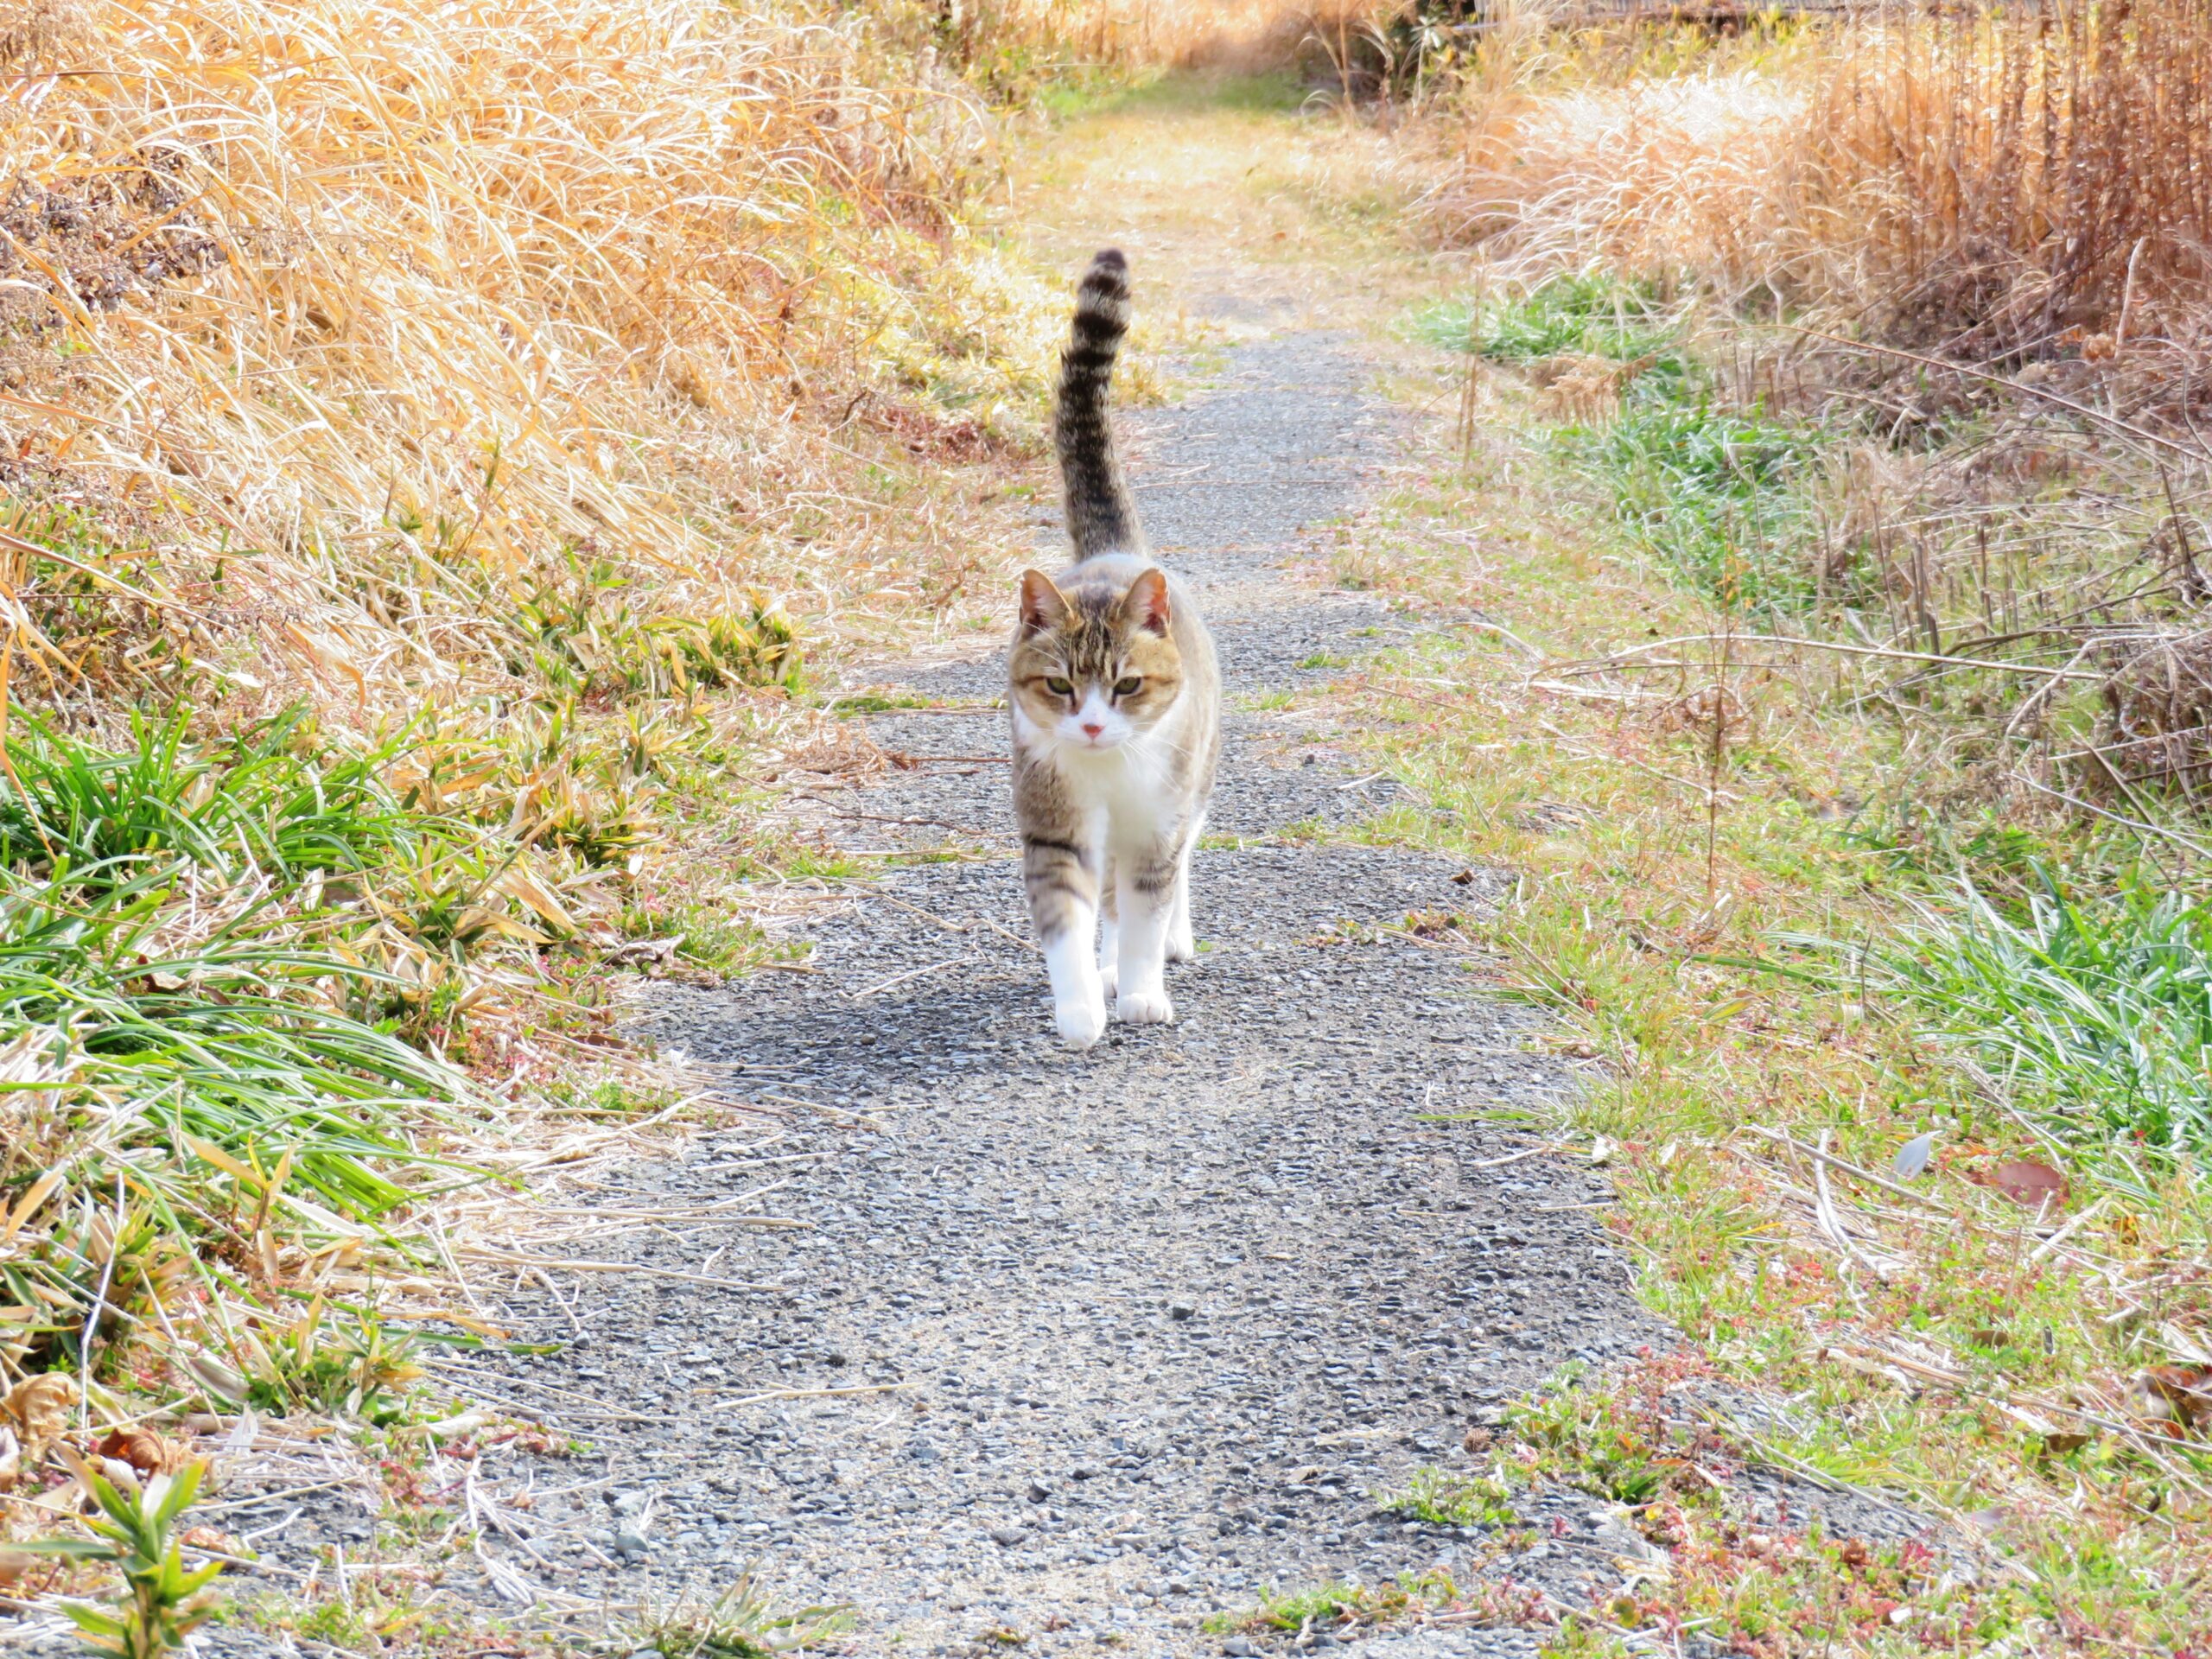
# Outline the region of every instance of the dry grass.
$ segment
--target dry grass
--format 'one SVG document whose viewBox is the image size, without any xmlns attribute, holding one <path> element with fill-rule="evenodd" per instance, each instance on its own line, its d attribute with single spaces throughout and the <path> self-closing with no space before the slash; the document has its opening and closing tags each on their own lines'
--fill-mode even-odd
<svg viewBox="0 0 2212 1659">
<path fill-rule="evenodd" d="M 642 615 L 750 619 L 749 588 L 800 594 L 817 629 L 957 577 L 969 553 L 937 512 L 898 524 L 851 484 L 850 448 L 890 435 L 971 447 L 989 438 L 989 400 L 968 428 L 914 397 L 960 200 L 989 165 L 985 118 L 964 92 L 901 67 L 860 17 L 818 22 L 801 7 L 631 0 L 585 11 L 536 4 L 439 12 L 305 0 L 296 3 L 94 7 L 56 77 L 19 73 L 0 118 L 6 172 L 46 196 L 45 219 L 99 213 L 96 245 L 12 244 L 19 315 L 6 349 L 1 411 L 19 530 L 56 507 L 91 512 L 93 540 L 126 546 L 165 626 L 204 618 L 184 658 L 251 704 L 309 690 L 326 702 L 374 710 L 506 680 L 505 617 L 578 559 L 618 574 Z M 17 645 L 62 675 L 60 643 L 25 631 Z M 183 244 L 194 257 L 146 267 L 142 251 Z"/>
<path fill-rule="evenodd" d="M 1951 351 L 1979 356 L 2046 354 L 2088 334 L 2108 353 L 2131 335 L 2201 348 L 2212 202 L 2212 16 L 2190 0 L 2040 0 L 2042 3 L 1961 10 L 1936 22 L 1897 22 L 1853 35 L 1847 62 L 1813 101 L 1802 194 L 1807 212 L 1834 228 L 1825 238 L 1849 248 L 1857 283 L 1890 327 Z"/>
<path fill-rule="evenodd" d="M 1547 29 L 1545 8 L 1522 8 L 1456 68 L 1415 164 L 1432 176 L 1426 208 L 1437 235 L 1546 265 L 1601 261 L 1657 277 L 1708 283 L 1732 302 L 1761 293 L 1948 356 L 2111 358 L 2132 343 L 2171 371 L 2201 356 L 2212 219 L 2205 118 L 2212 89 L 2212 21 L 2187 0 L 2094 6 L 2083 0 L 2042 0 L 2037 4 L 1961 8 L 1932 18 L 1916 7 L 1712 42 L 1677 30 L 1565 35 Z"/>
</svg>

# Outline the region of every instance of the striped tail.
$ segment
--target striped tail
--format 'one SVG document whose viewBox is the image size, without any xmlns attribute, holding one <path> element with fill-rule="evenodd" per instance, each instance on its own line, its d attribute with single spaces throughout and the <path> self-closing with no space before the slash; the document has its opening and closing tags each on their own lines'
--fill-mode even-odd
<svg viewBox="0 0 2212 1659">
<path fill-rule="evenodd" d="M 1127 260 L 1117 249 L 1098 252 L 1079 284 L 1069 343 L 1063 352 L 1056 393 L 1054 435 L 1063 474 L 1066 521 L 1078 560 L 1111 552 L 1142 553 L 1145 543 L 1135 503 L 1117 460 L 1108 414 L 1107 394 L 1114 365 L 1129 323 L 1129 296 Z"/>
</svg>

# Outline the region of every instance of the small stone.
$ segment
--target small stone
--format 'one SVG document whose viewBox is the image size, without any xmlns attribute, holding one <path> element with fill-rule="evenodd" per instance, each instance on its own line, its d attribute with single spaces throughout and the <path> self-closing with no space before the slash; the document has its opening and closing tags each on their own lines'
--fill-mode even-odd
<svg viewBox="0 0 2212 1659">
<path fill-rule="evenodd" d="M 1168 1319 L 1176 1321 L 1187 1321 L 1194 1317 L 1197 1310 L 1193 1305 L 1178 1302 L 1171 1304 L 1168 1309 Z"/>
<path fill-rule="evenodd" d="M 1028 1501 L 1033 1503 L 1044 1503 L 1052 1496 L 1054 1489 L 1049 1483 L 1040 1480 L 1033 1480 L 1026 1490 Z"/>
<path fill-rule="evenodd" d="M 989 1535 L 993 1541 L 1002 1547 L 1013 1548 L 1025 1541 L 1028 1536 L 1027 1529 L 1020 1527 L 1002 1527 L 992 1529 Z"/>
<path fill-rule="evenodd" d="M 1221 1652 L 1230 1659 L 1254 1659 L 1260 1650 L 1248 1639 L 1241 1637 L 1229 1638 L 1224 1643 Z"/>
<path fill-rule="evenodd" d="M 651 1500 L 651 1493 L 643 1491 L 627 1491 L 614 1494 L 609 1498 L 610 1505 L 619 1516 L 633 1516 L 640 1512 Z"/>
</svg>

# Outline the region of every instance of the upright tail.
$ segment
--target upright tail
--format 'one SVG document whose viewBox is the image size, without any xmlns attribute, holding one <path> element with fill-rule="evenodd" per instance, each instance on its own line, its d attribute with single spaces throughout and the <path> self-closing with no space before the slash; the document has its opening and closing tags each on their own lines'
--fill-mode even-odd
<svg viewBox="0 0 2212 1659">
<path fill-rule="evenodd" d="M 1054 435 L 1063 474 L 1066 521 L 1078 560 L 1111 552 L 1141 553 L 1145 543 L 1135 503 L 1117 460 L 1108 413 L 1107 395 L 1114 365 L 1129 323 L 1129 296 L 1127 260 L 1117 249 L 1097 253 L 1079 284 L 1069 342 L 1063 352 L 1056 393 Z"/>
</svg>

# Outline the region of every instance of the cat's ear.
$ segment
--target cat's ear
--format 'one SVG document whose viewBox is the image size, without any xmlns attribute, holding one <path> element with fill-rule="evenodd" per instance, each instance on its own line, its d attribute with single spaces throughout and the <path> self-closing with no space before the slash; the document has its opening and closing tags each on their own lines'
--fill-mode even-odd
<svg viewBox="0 0 2212 1659">
<path fill-rule="evenodd" d="M 1129 621 L 1156 634 L 1166 635 L 1172 623 L 1172 612 L 1166 574 L 1157 567 L 1145 569 L 1135 579 L 1122 602 L 1123 613 Z"/>
<path fill-rule="evenodd" d="M 1041 632 L 1058 626 L 1069 613 L 1067 601 L 1050 579 L 1034 569 L 1024 571 L 1020 582 L 1020 624 L 1026 632 Z"/>
</svg>

